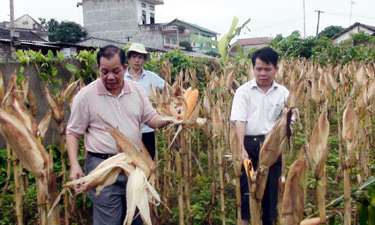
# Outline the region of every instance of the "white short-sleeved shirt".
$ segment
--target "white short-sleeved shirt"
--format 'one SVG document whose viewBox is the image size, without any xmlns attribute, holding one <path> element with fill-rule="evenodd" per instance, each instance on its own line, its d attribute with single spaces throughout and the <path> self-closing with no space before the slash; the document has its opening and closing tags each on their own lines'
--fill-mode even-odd
<svg viewBox="0 0 375 225">
<path fill-rule="evenodd" d="M 99 118 L 101 117 L 117 128 L 140 148 L 141 132 L 141 123 L 148 124 L 157 114 L 153 108 L 143 88 L 136 82 L 124 80 L 124 86 L 119 95 L 115 96 L 109 93 L 102 82 L 100 78 L 81 89 L 74 99 L 71 110 L 71 115 L 68 122 L 67 129 L 67 133 L 79 137 L 85 134 L 85 149 L 90 152 L 106 154 L 116 154 L 117 151 L 115 139 L 104 129 L 108 126 Z"/>
<path fill-rule="evenodd" d="M 272 85 L 266 93 L 258 86 L 255 79 L 252 79 L 241 86 L 237 89 L 232 103 L 231 120 L 232 122 L 241 121 L 246 123 L 245 131 L 245 135 L 266 135 L 273 127 L 280 116 L 286 100 L 290 92 L 283 86 L 273 81 Z"/>
<path fill-rule="evenodd" d="M 138 81 L 140 85 L 144 88 L 146 92 L 148 97 L 150 98 L 150 85 L 151 85 L 157 90 L 161 90 L 164 88 L 165 84 L 165 80 L 164 80 L 154 72 L 148 70 L 142 69 L 142 73 Z M 146 133 L 155 131 L 151 128 L 144 124 L 142 124 L 142 133 Z M 125 79 L 132 80 L 134 81 L 134 78 L 130 75 L 129 71 L 129 67 L 128 67 L 125 73 Z"/>
</svg>

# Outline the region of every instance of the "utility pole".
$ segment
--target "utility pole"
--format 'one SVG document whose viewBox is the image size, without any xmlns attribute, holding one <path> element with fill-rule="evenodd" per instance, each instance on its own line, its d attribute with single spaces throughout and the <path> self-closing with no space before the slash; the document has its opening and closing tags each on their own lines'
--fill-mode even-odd
<svg viewBox="0 0 375 225">
<path fill-rule="evenodd" d="M 319 10 L 315 10 L 315 12 L 318 12 L 318 16 L 317 27 L 316 35 L 316 39 L 318 39 L 319 26 L 320 20 L 320 13 L 325 13 L 323 11 Z"/>
<path fill-rule="evenodd" d="M 16 58 L 15 53 L 15 49 L 13 45 L 13 42 L 15 38 L 15 34 L 14 17 L 14 4 L 13 0 L 10 0 L 10 45 L 11 55 L 11 59 L 15 59 Z"/>
<path fill-rule="evenodd" d="M 350 12 L 349 27 L 351 24 L 352 12 L 353 4 L 354 6 L 354 1 L 351 1 L 350 5 L 351 3 Z"/>
<path fill-rule="evenodd" d="M 303 24 L 304 34 L 304 38 L 306 38 L 306 25 L 305 10 L 305 0 L 303 0 L 303 18 L 304 26 Z"/>
</svg>

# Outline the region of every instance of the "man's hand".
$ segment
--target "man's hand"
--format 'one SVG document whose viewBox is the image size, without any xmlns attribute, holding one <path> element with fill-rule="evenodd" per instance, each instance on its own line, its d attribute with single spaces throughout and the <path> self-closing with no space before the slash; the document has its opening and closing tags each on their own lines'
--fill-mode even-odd
<svg viewBox="0 0 375 225">
<path fill-rule="evenodd" d="M 242 148 L 242 160 L 250 159 L 249 158 L 249 156 L 245 148 Z"/>
<path fill-rule="evenodd" d="M 79 165 L 75 165 L 70 167 L 70 174 L 69 178 L 71 181 L 81 178 L 83 176 L 83 172 L 80 166 Z M 77 190 L 81 187 L 81 184 L 78 184 L 74 186 L 74 189 L 77 195 L 78 194 L 81 192 Z"/>
</svg>

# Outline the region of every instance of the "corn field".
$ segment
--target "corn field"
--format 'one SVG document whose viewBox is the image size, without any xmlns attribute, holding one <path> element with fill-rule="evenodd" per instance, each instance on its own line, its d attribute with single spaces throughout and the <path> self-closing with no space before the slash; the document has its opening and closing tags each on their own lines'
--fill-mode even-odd
<svg viewBox="0 0 375 225">
<path fill-rule="evenodd" d="M 267 137 L 261 148 L 258 171 L 252 170 L 250 162 L 244 162 L 251 189 L 249 199 L 251 203 L 252 224 L 261 224 L 260 204 L 269 167 L 275 162 L 279 155 L 283 156 L 283 172 L 279 183 L 278 224 L 374 224 L 375 212 L 374 202 L 375 184 L 373 175 L 375 167 L 374 133 L 375 64 L 353 63 L 323 66 L 312 61 L 300 60 L 281 60 L 275 80 L 291 91 L 282 116 Z M 141 160 L 148 157 L 131 155 L 131 159 L 141 158 L 136 167 L 142 168 L 151 185 L 148 190 L 157 200 L 160 195 L 160 205 L 145 212 L 152 217 L 145 224 L 240 224 L 240 198 L 239 179 L 242 167 L 241 152 L 233 125 L 229 120 L 232 100 L 236 88 L 254 77 L 250 60 L 240 63 L 229 58 L 224 68 L 213 61 L 212 66 L 195 69 L 189 67 L 172 77 L 172 65 L 165 60 L 158 73 L 172 86 L 161 93 L 153 91 L 151 100 L 157 110 L 171 124 L 157 131 L 158 153 L 155 163 Z M 20 83 L 14 73 L 6 84 L 0 73 L 0 95 L 1 105 L 0 114 L 1 132 L 6 141 L 6 179 L 1 191 L 0 208 L 13 211 L 11 224 L 90 224 L 90 205 L 85 195 L 74 195 L 70 187 L 75 184 L 67 181 L 68 166 L 66 158 L 64 114 L 69 114 L 69 106 L 75 95 L 84 85 L 73 76 L 69 83 L 54 96 L 45 86 L 45 103 L 51 108 L 40 122 L 35 120 L 36 105 L 33 90 L 29 89 L 27 77 Z M 115 165 L 115 158 L 108 165 L 104 176 L 99 172 L 96 178 L 85 180 L 84 190 L 106 184 L 120 168 L 127 168 L 128 174 L 137 170 L 127 164 L 123 156 L 119 155 L 117 160 L 124 163 Z M 41 144 L 49 126 L 54 120 L 60 142 L 54 149 Z M 199 96 L 195 101 L 187 98 L 189 88 L 199 90 Z M 289 118 L 292 114 L 295 119 L 290 134 L 287 130 Z M 184 113 L 182 118 L 174 111 L 179 105 Z M 14 210 L 5 206 L 13 201 Z M 29 198 L 32 192 L 36 193 L 37 199 Z M 129 143 L 122 147 L 126 153 Z M 13 197 L 5 198 L 11 193 Z M 30 218 L 30 212 L 35 216 Z"/>
</svg>

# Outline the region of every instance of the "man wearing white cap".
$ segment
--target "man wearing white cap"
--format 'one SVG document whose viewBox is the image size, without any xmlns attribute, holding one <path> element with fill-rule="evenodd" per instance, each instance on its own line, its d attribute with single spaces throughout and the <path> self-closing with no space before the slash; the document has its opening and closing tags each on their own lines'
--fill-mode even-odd
<svg viewBox="0 0 375 225">
<path fill-rule="evenodd" d="M 129 65 L 125 73 L 125 79 L 136 81 L 144 88 L 149 98 L 150 96 L 150 84 L 157 90 L 162 90 L 166 82 L 159 76 L 155 73 L 151 71 L 143 69 L 143 66 L 146 61 L 150 59 L 150 54 L 146 50 L 144 45 L 139 43 L 133 43 L 130 47 L 126 54 L 129 64 Z M 142 141 L 149 152 L 153 160 L 155 156 L 155 138 L 154 129 L 151 128 L 144 124 L 142 124 Z"/>
</svg>

